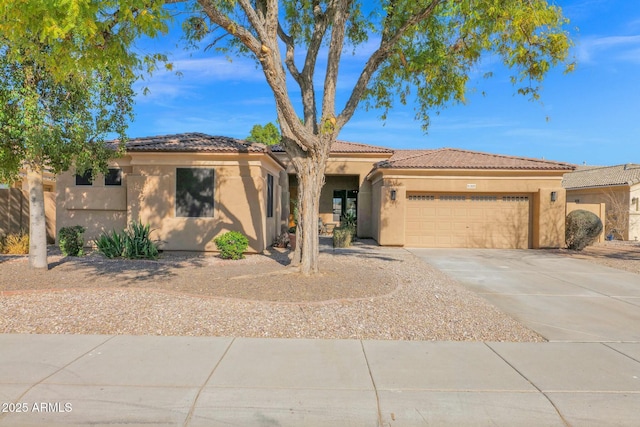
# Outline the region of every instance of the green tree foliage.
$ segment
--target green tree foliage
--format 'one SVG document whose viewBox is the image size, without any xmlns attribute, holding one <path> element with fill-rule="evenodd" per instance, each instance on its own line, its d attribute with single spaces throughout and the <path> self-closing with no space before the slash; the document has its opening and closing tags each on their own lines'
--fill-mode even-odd
<svg viewBox="0 0 640 427">
<path fill-rule="evenodd" d="M 263 126 L 259 124 L 254 125 L 251 130 L 249 135 L 246 139 L 249 141 L 262 143 L 268 145 L 272 145 L 279 144 L 281 140 L 280 132 L 277 126 L 271 122 L 270 122 Z"/>
<path fill-rule="evenodd" d="M 162 8 L 163 2 L 154 0 L 110 0 L 102 1 L 68 0 L 64 1 L 3 1 L 0 7 L 0 181 L 10 181 L 16 178 L 21 167 L 25 169 L 29 183 L 31 208 L 30 235 L 30 266 L 46 268 L 46 245 L 44 227 L 44 205 L 42 197 L 42 173 L 45 168 L 57 173 L 75 166 L 81 171 L 87 168 L 106 169 L 107 159 L 115 154 L 103 142 L 108 133 L 116 133 L 123 143 L 128 122 L 132 116 L 133 95 L 132 84 L 145 71 L 153 71 L 159 61 L 165 60 L 162 55 L 140 56 L 131 49 L 135 40 L 143 35 L 153 36 L 166 30 L 167 12 Z"/>
<path fill-rule="evenodd" d="M 301 219 L 297 232 L 299 240 L 293 262 L 301 264 L 302 274 L 317 272 L 318 248 L 318 212 L 320 191 L 324 183 L 324 171 L 332 144 L 360 104 L 382 109 L 383 115 L 397 102 L 415 104 L 417 118 L 427 127 L 430 113 L 452 103 L 464 101 L 470 74 L 484 53 L 493 55 L 512 71 L 512 82 L 520 93 L 536 99 L 539 95 L 539 84 L 551 67 L 565 62 L 570 44 L 569 38 L 563 27 L 567 22 L 560 9 L 544 0 L 279 0 L 198 0 L 193 5 L 194 14 L 184 23 L 188 38 L 194 43 L 213 40 L 219 50 L 246 55 L 255 59 L 274 95 L 283 145 L 298 176 L 298 203 Z M 362 67 L 344 106 L 336 107 L 336 95 L 340 64 L 349 49 L 365 58 Z M 287 81 L 293 81 L 298 87 L 301 96 L 288 93 Z M 302 123 L 298 118 L 297 110 L 303 112 Z M 321 73 L 317 68 L 320 63 L 326 64 Z"/>
</svg>

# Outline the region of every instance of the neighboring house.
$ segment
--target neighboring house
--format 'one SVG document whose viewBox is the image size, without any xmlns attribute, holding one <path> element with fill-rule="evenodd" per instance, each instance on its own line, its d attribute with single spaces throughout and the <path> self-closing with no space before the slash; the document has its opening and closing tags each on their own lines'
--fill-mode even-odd
<svg viewBox="0 0 640 427">
<path fill-rule="evenodd" d="M 640 164 L 626 164 L 622 165 L 597 167 L 590 166 L 579 167 L 573 172 L 565 175 L 562 184 L 567 192 L 567 200 L 578 204 L 593 203 L 604 203 L 606 207 L 606 215 L 605 234 L 624 240 L 640 240 Z"/>
<path fill-rule="evenodd" d="M 0 184 L 0 188 L 17 188 L 28 192 L 28 183 L 26 177 L 26 170 L 21 169 L 19 173 L 19 180 L 16 181 L 10 184 Z M 43 188 L 45 192 L 56 192 L 56 178 L 54 174 L 49 170 L 45 170 L 43 174 Z"/>
<path fill-rule="evenodd" d="M 20 170 L 18 180 L 10 184 L 0 183 L 0 235 L 16 234 L 29 231 L 30 218 L 29 217 L 29 201 L 28 184 L 26 178 L 26 171 Z M 43 181 L 45 204 L 45 215 L 47 239 L 49 243 L 55 242 L 56 230 L 55 217 L 56 219 L 56 202 L 55 191 L 56 185 L 55 176 L 49 171 L 45 171 L 43 175 Z"/>
<path fill-rule="evenodd" d="M 363 144 L 338 141 L 332 147 L 320 200 L 319 213 L 323 223 L 338 225 L 346 212 L 357 215 L 357 236 L 374 238 L 381 245 L 427 247 L 540 248 L 564 246 L 565 192 L 561 185 L 563 175 L 575 167 L 570 164 L 452 149 L 424 150 L 396 150 Z M 130 140 L 127 144 L 127 156 L 113 161 L 109 176 L 97 178 L 93 183 L 67 172 L 58 178 L 58 226 L 81 224 L 88 228 L 86 238 L 95 238 L 102 230 L 123 229 L 131 220 L 149 223 L 154 231 L 153 237 L 161 240 L 163 250 L 216 250 L 211 239 L 227 230 L 241 231 L 249 237 L 251 251 L 262 252 L 287 226 L 291 202 L 297 199 L 297 181 L 287 155 L 280 146 L 269 147 L 228 138 L 192 133 Z"/>
</svg>

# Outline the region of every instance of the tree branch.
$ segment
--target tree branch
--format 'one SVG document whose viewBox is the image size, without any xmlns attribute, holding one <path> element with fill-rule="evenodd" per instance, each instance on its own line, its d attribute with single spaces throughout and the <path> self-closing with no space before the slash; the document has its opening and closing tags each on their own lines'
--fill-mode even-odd
<svg viewBox="0 0 640 427">
<path fill-rule="evenodd" d="M 286 49 L 285 59 L 285 63 L 290 73 L 296 82 L 300 85 L 300 73 L 294 62 L 295 54 L 295 46 L 293 38 L 286 33 L 280 24 L 278 26 L 278 35 L 285 45 Z"/>
<path fill-rule="evenodd" d="M 231 35 L 235 37 L 245 46 L 258 57 L 260 56 L 261 48 L 262 44 L 251 33 L 248 29 L 234 21 L 227 16 L 218 9 L 212 0 L 199 0 L 200 5 L 202 6 L 203 10 L 211 20 L 213 22 L 218 25 Z"/>
<path fill-rule="evenodd" d="M 344 108 L 336 120 L 336 127 L 339 129 L 347 123 L 353 115 L 374 73 L 379 67 L 389 56 L 392 52 L 392 48 L 396 45 L 405 34 L 409 28 L 426 19 L 432 15 L 436 7 L 441 4 L 445 0 L 433 0 L 423 10 L 411 17 L 393 33 L 388 33 L 386 27 L 383 31 L 383 35 L 379 47 L 371 56 L 365 65 L 352 91 L 351 95 Z"/>
<path fill-rule="evenodd" d="M 352 0 L 337 0 L 330 3 L 331 10 L 328 11 L 331 17 L 332 25 L 327 64 L 324 86 L 322 113 L 322 120 L 332 120 L 332 125 L 335 129 L 335 98 L 340 59 L 343 51 L 346 25 Z M 323 122 L 322 126 L 326 126 Z"/>
<path fill-rule="evenodd" d="M 258 35 L 258 37 L 262 40 L 266 39 L 266 34 L 264 34 L 265 25 L 265 21 L 261 18 L 248 0 L 237 0 L 240 6 L 244 11 L 251 25 Z"/>
<path fill-rule="evenodd" d="M 328 12 L 330 8 L 324 13 L 321 8 L 320 2 L 316 0 L 313 5 L 313 11 L 315 19 L 314 30 L 307 49 L 304 66 L 302 72 L 305 83 L 305 87 L 301 87 L 303 98 L 303 102 L 305 117 L 305 121 L 307 125 L 312 124 L 315 132 L 317 125 L 317 106 L 316 96 L 313 83 L 313 77 L 315 73 L 315 68 L 319 52 L 324 38 L 330 22 Z"/>
</svg>

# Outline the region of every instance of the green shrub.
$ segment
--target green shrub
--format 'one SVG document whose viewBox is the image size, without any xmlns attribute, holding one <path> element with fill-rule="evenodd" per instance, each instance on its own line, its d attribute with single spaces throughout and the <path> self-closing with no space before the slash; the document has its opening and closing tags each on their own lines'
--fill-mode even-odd
<svg viewBox="0 0 640 427">
<path fill-rule="evenodd" d="M 20 255 L 29 254 L 29 234 L 23 231 L 15 234 L 10 234 L 6 236 L 0 236 L 0 253 L 5 254 Z"/>
<path fill-rule="evenodd" d="M 126 234 L 125 232 L 119 233 L 115 231 L 110 232 L 112 233 L 102 233 L 95 242 L 97 247 L 98 251 L 104 255 L 108 258 L 112 258 L 119 257 L 123 256 L 124 252 L 124 243 Z"/>
<path fill-rule="evenodd" d="M 350 246 L 352 241 L 353 231 L 353 227 L 336 227 L 333 231 L 333 246 L 339 248 L 345 248 Z"/>
<path fill-rule="evenodd" d="M 351 212 L 345 212 L 341 217 L 341 227 L 352 227 L 355 229 L 357 225 L 357 218 L 355 214 Z"/>
<path fill-rule="evenodd" d="M 579 251 L 592 244 L 599 236 L 603 229 L 603 224 L 599 217 L 594 213 L 584 210 L 577 210 L 568 214 L 566 220 L 566 240 L 567 248 Z"/>
<path fill-rule="evenodd" d="M 345 228 L 350 230 L 351 236 L 351 241 L 355 240 L 356 235 L 357 231 L 357 219 L 355 214 L 348 212 L 341 216 L 340 228 Z"/>
<path fill-rule="evenodd" d="M 113 231 L 110 233 L 102 233 L 95 242 L 99 252 L 109 258 L 122 257 L 130 259 L 157 259 L 159 254 L 158 246 L 150 239 L 150 226 L 139 222 L 130 224 L 129 228 L 120 232 Z"/>
<path fill-rule="evenodd" d="M 83 235 L 86 230 L 83 226 L 79 226 L 62 227 L 59 232 L 59 246 L 62 252 L 66 256 L 82 256 L 83 254 L 84 239 Z"/>
<path fill-rule="evenodd" d="M 214 239 L 216 246 L 220 252 L 220 256 L 224 259 L 231 259 L 235 260 L 244 258 L 243 254 L 246 250 L 248 246 L 248 240 L 242 233 L 235 231 L 230 231 L 219 236 Z"/>
<path fill-rule="evenodd" d="M 157 259 L 159 254 L 157 246 L 150 238 L 150 225 L 148 224 L 144 225 L 140 222 L 136 223 L 131 223 L 129 229 L 124 232 L 123 241 L 123 257 L 130 259 Z"/>
</svg>

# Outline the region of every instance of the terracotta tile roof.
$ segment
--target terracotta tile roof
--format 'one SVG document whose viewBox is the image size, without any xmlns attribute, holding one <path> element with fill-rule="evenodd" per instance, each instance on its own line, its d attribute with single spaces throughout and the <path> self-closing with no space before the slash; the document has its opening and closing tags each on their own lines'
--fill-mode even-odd
<svg viewBox="0 0 640 427">
<path fill-rule="evenodd" d="M 385 147 L 375 146 L 366 144 L 342 141 L 339 140 L 334 142 L 331 148 L 331 153 L 378 153 L 386 153 L 390 154 L 394 152 L 393 150 Z M 273 152 L 284 152 L 284 148 L 279 144 L 270 147 Z"/>
<path fill-rule="evenodd" d="M 126 144 L 126 151 L 131 152 L 209 152 L 269 152 L 265 145 L 253 143 L 233 138 L 221 136 L 212 136 L 200 133 L 184 133 L 179 134 L 149 137 L 135 138 L 128 140 Z"/>
<path fill-rule="evenodd" d="M 580 167 L 575 171 L 571 173 L 565 174 L 562 183 L 563 187 L 569 189 L 591 187 L 600 187 L 618 185 L 632 185 L 640 183 L 640 164 L 627 164 L 622 165 L 599 167 Z"/>
<path fill-rule="evenodd" d="M 527 158 L 492 154 L 451 148 L 443 148 L 431 150 L 397 150 L 389 160 L 378 163 L 377 168 L 405 168 L 428 169 L 501 169 L 524 170 L 572 170 L 576 167 L 570 164 L 539 159 Z"/>
</svg>

